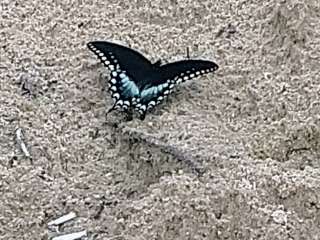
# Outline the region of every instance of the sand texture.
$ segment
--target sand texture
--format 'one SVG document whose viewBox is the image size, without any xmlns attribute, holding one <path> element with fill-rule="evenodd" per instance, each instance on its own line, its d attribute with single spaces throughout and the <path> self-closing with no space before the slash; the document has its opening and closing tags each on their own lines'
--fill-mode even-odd
<svg viewBox="0 0 320 240">
<path fill-rule="evenodd" d="M 76 212 L 78 218 L 60 227 L 61 234 L 87 229 L 88 239 L 125 240 L 277 239 L 320 240 L 320 0 L 265 0 L 196 1 L 184 0 L 123 1 L 61 0 L 1 0 L 0 5 L 0 239 L 49 239 L 56 234 L 47 229 L 47 222 L 71 211 Z M 220 67 L 217 72 L 180 85 L 167 101 L 160 105 L 141 122 L 137 117 L 128 122 L 122 113 L 114 112 L 106 118 L 106 110 L 112 106 L 112 101 L 105 88 L 109 74 L 85 44 L 94 40 L 105 40 L 119 42 L 138 50 L 154 62 L 161 58 L 164 63 L 185 59 L 187 46 L 192 58 L 214 60 Z M 21 147 L 15 132 L 20 128 L 31 158 L 27 158 Z"/>
</svg>

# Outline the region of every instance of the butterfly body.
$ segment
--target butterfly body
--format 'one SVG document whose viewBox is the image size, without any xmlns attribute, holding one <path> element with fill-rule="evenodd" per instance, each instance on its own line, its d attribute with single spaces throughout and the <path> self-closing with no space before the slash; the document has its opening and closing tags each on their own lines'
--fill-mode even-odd
<svg viewBox="0 0 320 240">
<path fill-rule="evenodd" d="M 185 60 L 162 65 L 160 60 L 152 64 L 152 63 L 140 53 L 134 50 L 114 43 L 98 41 L 88 43 L 88 48 L 96 54 L 101 61 L 110 71 L 109 90 L 114 101 L 114 106 L 108 112 L 118 109 L 126 111 L 130 108 L 133 108 L 140 113 L 140 118 L 144 119 L 147 111 L 162 102 L 173 90 L 176 85 L 180 83 L 207 73 L 212 72 L 218 69 L 217 65 L 211 61 L 197 60 Z"/>
</svg>

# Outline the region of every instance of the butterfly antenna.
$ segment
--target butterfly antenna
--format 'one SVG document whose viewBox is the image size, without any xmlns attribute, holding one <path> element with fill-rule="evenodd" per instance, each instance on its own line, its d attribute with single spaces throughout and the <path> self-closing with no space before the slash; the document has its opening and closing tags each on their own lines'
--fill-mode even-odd
<svg viewBox="0 0 320 240">
<path fill-rule="evenodd" d="M 190 59 L 189 51 L 189 47 L 187 47 L 186 51 L 187 49 L 187 59 Z"/>
</svg>

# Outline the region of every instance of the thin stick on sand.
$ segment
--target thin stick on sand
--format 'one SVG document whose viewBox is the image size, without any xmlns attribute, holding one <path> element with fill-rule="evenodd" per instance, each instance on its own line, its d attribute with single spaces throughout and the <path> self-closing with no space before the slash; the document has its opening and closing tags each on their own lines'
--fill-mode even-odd
<svg viewBox="0 0 320 240">
<path fill-rule="evenodd" d="M 87 236 L 87 231 L 85 230 L 83 231 L 78 232 L 62 235 L 52 238 L 52 240 L 74 240 L 82 238 Z"/>
<path fill-rule="evenodd" d="M 23 153 L 27 158 L 31 158 L 30 152 L 28 150 L 26 145 L 24 141 L 25 140 L 22 129 L 21 128 L 17 128 L 16 131 L 16 139 L 17 143 L 20 147 L 20 148 Z"/>
<path fill-rule="evenodd" d="M 59 217 L 59 218 L 49 222 L 48 225 L 49 226 L 56 226 L 61 225 L 76 218 L 76 214 L 75 212 L 71 212 L 63 216 Z"/>
</svg>

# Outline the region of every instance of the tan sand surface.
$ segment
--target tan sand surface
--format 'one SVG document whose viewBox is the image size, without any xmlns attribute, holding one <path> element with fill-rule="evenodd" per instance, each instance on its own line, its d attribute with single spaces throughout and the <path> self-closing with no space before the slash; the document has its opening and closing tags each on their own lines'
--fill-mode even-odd
<svg viewBox="0 0 320 240">
<path fill-rule="evenodd" d="M 47 222 L 73 210 L 79 216 L 59 229 L 64 233 L 87 229 L 89 239 L 137 240 L 234 239 L 320 239 L 320 52 L 320 2 L 316 0 L 265 0 L 196 1 L 184 0 L 123 1 L 61 0 L 1 0 L 0 5 L 0 239 L 50 239 L 53 235 L 47 228 Z M 149 114 L 143 122 L 138 119 L 125 123 L 122 113 L 113 112 L 106 120 L 105 113 L 112 103 L 109 95 L 104 89 L 108 73 L 86 46 L 91 40 L 104 40 L 120 42 L 140 51 L 153 61 L 161 59 L 167 62 L 184 59 L 188 46 L 192 58 L 208 59 L 217 62 L 221 68 L 216 72 L 181 85 L 168 101 Z M 26 158 L 16 141 L 16 128 L 22 128 L 32 159 Z"/>
</svg>

